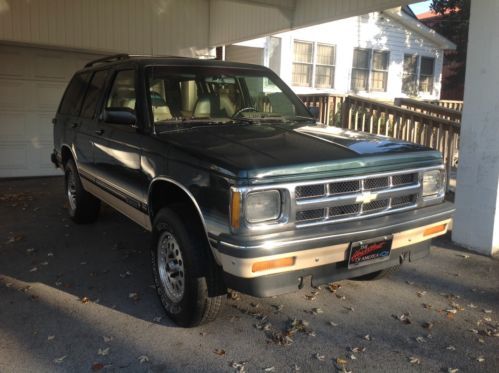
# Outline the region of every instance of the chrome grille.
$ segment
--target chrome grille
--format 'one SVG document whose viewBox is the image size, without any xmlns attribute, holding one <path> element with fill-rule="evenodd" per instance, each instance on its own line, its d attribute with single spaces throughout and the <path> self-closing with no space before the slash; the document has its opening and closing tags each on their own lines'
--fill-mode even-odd
<svg viewBox="0 0 499 373">
<path fill-rule="evenodd" d="M 372 176 L 354 177 L 347 179 L 307 185 L 299 185 L 295 187 L 296 211 L 295 220 L 297 227 L 327 223 L 354 220 L 369 216 L 386 214 L 395 211 L 410 209 L 416 207 L 421 186 L 418 172 L 406 173 L 397 173 L 393 175 L 388 174 Z"/>
</svg>

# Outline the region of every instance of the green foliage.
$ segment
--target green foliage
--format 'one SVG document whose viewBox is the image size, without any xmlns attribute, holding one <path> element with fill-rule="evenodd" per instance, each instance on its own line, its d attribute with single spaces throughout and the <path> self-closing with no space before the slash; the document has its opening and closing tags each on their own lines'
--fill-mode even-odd
<svg viewBox="0 0 499 373">
<path fill-rule="evenodd" d="M 470 0 L 432 0 L 431 9 L 442 16 L 441 18 L 432 25 L 433 29 L 450 40 L 455 43 L 457 47 L 455 52 L 450 53 L 446 53 L 446 63 L 451 64 L 454 75 L 452 80 L 454 86 L 459 86 L 464 84 L 467 48 L 468 34 L 470 11 Z"/>
</svg>

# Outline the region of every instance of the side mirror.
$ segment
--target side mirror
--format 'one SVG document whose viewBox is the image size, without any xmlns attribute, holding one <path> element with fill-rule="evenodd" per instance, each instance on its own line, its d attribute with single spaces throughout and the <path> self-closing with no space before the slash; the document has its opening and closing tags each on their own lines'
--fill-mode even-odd
<svg viewBox="0 0 499 373">
<path fill-rule="evenodd" d="M 109 110 L 104 110 L 103 121 L 109 123 L 127 125 L 136 125 L 136 116 L 131 112 L 127 110 L 118 110 L 113 109 Z"/>
<path fill-rule="evenodd" d="M 317 120 L 319 120 L 320 116 L 320 111 L 319 107 L 308 106 L 307 108 L 312 116 Z"/>
</svg>

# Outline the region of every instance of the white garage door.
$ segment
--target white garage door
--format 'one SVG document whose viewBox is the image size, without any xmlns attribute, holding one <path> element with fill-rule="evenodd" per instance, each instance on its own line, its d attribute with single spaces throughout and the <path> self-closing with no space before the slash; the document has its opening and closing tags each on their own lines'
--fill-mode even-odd
<svg viewBox="0 0 499 373">
<path fill-rule="evenodd" d="M 75 71 L 82 68 L 86 62 L 100 56 L 88 54 L 24 47 L 0 45 L 0 177 L 15 177 L 53 175 L 59 174 L 50 161 L 50 155 L 53 149 L 52 130 L 52 121 L 67 83 Z"/>
</svg>

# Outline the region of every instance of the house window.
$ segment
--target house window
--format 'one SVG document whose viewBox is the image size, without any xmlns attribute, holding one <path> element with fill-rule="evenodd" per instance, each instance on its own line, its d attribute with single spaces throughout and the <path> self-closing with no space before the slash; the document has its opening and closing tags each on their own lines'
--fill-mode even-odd
<svg viewBox="0 0 499 373">
<path fill-rule="evenodd" d="M 421 57 L 420 74 L 419 89 L 421 92 L 430 93 L 433 91 L 434 71 L 434 65 L 435 59 L 430 57 Z"/>
<path fill-rule="evenodd" d="M 292 79 L 293 85 L 298 86 L 305 86 L 312 87 L 313 56 L 313 43 L 309 42 L 302 42 L 294 41 L 294 55 L 292 71 Z"/>
<path fill-rule="evenodd" d="M 294 52 L 292 72 L 292 86 L 302 86 L 318 88 L 334 88 L 335 58 L 335 46 L 326 44 L 298 41 L 294 41 Z"/>
<path fill-rule="evenodd" d="M 353 58 L 352 77 L 351 86 L 352 90 L 357 91 L 368 91 L 369 72 L 370 50 L 368 49 L 363 49 L 355 48 Z"/>
<path fill-rule="evenodd" d="M 386 91 L 387 87 L 389 58 L 389 52 L 376 50 L 356 48 L 354 50 L 352 72 L 351 89 L 354 91 Z"/>
<path fill-rule="evenodd" d="M 373 51 L 372 65 L 371 78 L 371 91 L 386 91 L 387 89 L 388 72 L 389 52 L 383 51 Z"/>
<path fill-rule="evenodd" d="M 335 50 L 334 46 L 322 44 L 317 44 L 316 62 L 315 79 L 315 88 L 331 88 L 334 86 L 335 56 Z"/>
<path fill-rule="evenodd" d="M 417 78 L 418 56 L 414 55 L 405 54 L 404 57 L 403 68 L 402 91 L 407 94 L 412 95 L 417 95 Z"/>
</svg>

